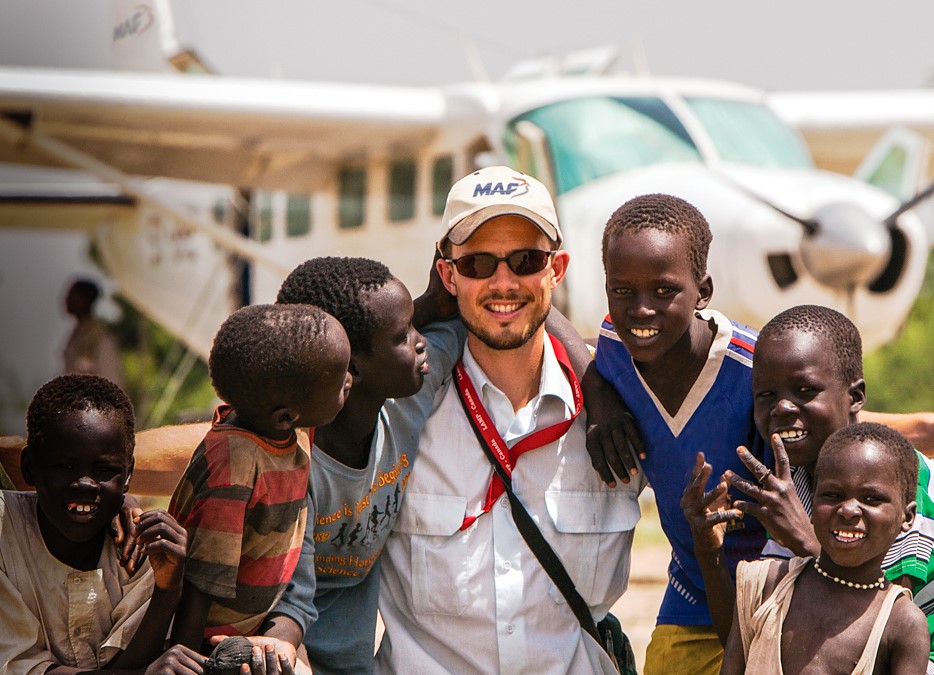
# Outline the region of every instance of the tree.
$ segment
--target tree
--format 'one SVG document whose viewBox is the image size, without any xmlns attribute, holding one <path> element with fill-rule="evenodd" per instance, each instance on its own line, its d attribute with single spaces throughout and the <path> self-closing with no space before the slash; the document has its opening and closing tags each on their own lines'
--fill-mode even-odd
<svg viewBox="0 0 934 675">
<path fill-rule="evenodd" d="M 924 284 L 902 331 L 897 339 L 864 358 L 864 370 L 868 393 L 868 408 L 884 412 L 901 412 L 934 411 L 934 357 L 931 350 L 931 336 L 934 331 L 934 252 L 929 256 Z"/>
</svg>

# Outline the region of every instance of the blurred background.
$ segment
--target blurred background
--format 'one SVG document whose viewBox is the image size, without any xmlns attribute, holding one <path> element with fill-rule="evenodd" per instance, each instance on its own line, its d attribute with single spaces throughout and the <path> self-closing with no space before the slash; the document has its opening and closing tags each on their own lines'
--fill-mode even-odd
<svg viewBox="0 0 934 675">
<path fill-rule="evenodd" d="M 521 59 L 606 45 L 619 48 L 621 69 L 658 75 L 720 78 L 772 91 L 890 90 L 928 88 L 934 80 L 934 53 L 930 38 L 934 5 L 900 2 L 858 9 L 850 3 L 794 0 L 766 5 L 731 0 L 715 3 L 677 2 L 666 3 L 581 1 L 573 5 L 517 0 L 513 2 L 433 3 L 410 0 L 350 0 L 340 3 L 311 3 L 293 0 L 252 3 L 239 0 L 196 0 L 170 3 L 180 44 L 195 48 L 201 59 L 219 74 L 265 78 L 426 86 L 488 78 L 494 81 Z M 0 433 L 22 433 L 24 406 L 38 386 L 61 371 L 63 347 L 73 324 L 63 308 L 68 282 L 78 276 L 94 278 L 105 291 L 96 311 L 114 326 L 122 351 L 127 386 L 143 418 L 153 423 L 206 418 L 214 402 L 204 363 L 197 361 L 166 398 L 166 386 L 184 352 L 170 335 L 146 319 L 117 294 L 98 263 L 98 255 L 83 235 L 65 231 L 0 228 Z M 100 0 L 78 3 L 65 0 L 5 0 L 0 6 L 0 65 L 100 69 L 111 67 L 112 2 Z M 898 339 L 866 357 L 866 372 L 872 409 L 897 411 L 934 410 L 934 363 L 927 340 L 934 325 L 934 279 L 930 261 L 924 286 Z M 0 186 L 30 182 L 24 168 L 0 166 Z"/>
</svg>

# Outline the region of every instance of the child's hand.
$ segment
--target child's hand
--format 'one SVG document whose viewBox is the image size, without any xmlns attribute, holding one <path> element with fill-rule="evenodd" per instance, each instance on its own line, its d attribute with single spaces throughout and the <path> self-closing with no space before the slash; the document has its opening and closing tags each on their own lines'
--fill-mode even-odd
<svg viewBox="0 0 934 675">
<path fill-rule="evenodd" d="M 292 663 L 283 653 L 276 651 L 271 643 L 265 643 L 264 647 L 254 646 L 252 652 L 250 665 L 243 664 L 240 671 L 241 675 L 293 675 L 294 671 Z"/>
<path fill-rule="evenodd" d="M 143 511 L 137 499 L 129 494 L 125 494 L 123 505 L 120 512 L 113 520 L 111 524 L 111 535 L 118 551 L 120 563 L 130 577 L 135 573 L 142 561 L 143 555 L 142 548 L 138 545 L 135 520 Z"/>
<path fill-rule="evenodd" d="M 645 458 L 645 453 L 631 414 L 625 411 L 602 422 L 595 421 L 594 416 L 590 414 L 588 408 L 588 422 L 586 436 L 586 446 L 594 468 L 598 472 L 605 483 L 611 487 L 615 487 L 616 482 L 613 474 L 620 477 L 622 483 L 629 483 L 632 477 L 637 476 L 640 468 L 635 456 Z"/>
<path fill-rule="evenodd" d="M 137 538 L 153 569 L 155 584 L 158 589 L 163 591 L 180 592 L 182 586 L 187 540 L 186 530 L 169 514 L 163 510 L 153 510 L 142 513 L 136 520 Z"/>
<path fill-rule="evenodd" d="M 441 259 L 440 253 L 436 250 L 430 269 L 428 285 L 423 293 L 414 300 L 415 311 L 413 318 L 413 324 L 418 330 L 433 322 L 445 320 L 455 317 L 459 313 L 456 298 L 447 291 L 437 270 L 437 261 Z"/>
<path fill-rule="evenodd" d="M 720 550 L 723 545 L 727 522 L 742 517 L 742 512 L 735 508 L 729 508 L 729 500 L 727 496 L 727 483 L 722 480 L 710 491 L 705 492 L 705 487 L 712 472 L 711 464 L 705 462 L 705 455 L 701 452 L 697 452 L 691 480 L 685 489 L 681 499 L 680 505 L 690 526 L 694 541 L 695 550 L 699 552 L 714 552 Z"/>
<path fill-rule="evenodd" d="M 198 675 L 202 675 L 205 671 L 206 659 L 199 653 L 185 646 L 177 644 L 173 646 L 164 653 L 145 670 L 145 675 L 177 675 L 194 673 Z"/>
<path fill-rule="evenodd" d="M 587 416 L 586 448 L 594 468 L 609 487 L 616 487 L 615 474 L 625 484 L 640 471 L 638 458 L 645 458 L 645 451 L 634 418 L 612 385 L 600 376 L 592 362 L 580 382 L 583 391 Z"/>
<path fill-rule="evenodd" d="M 757 485 L 727 470 L 725 477 L 728 482 L 757 501 L 736 501 L 733 506 L 757 518 L 767 530 L 773 539 L 799 556 L 817 555 L 820 550 L 810 519 L 801 503 L 791 478 L 790 464 L 782 442 L 778 434 L 773 434 L 771 440 L 776 460 L 775 474 L 743 446 L 737 447 L 737 455 L 756 479 Z"/>
<path fill-rule="evenodd" d="M 241 671 L 244 675 L 293 675 L 293 673 L 310 673 L 307 665 L 302 666 L 297 660 L 295 647 L 287 641 L 267 636 L 248 636 L 248 640 L 253 646 L 250 662 L 242 664 Z M 209 642 L 213 647 L 219 645 L 227 636 L 219 635 L 210 637 Z"/>
</svg>

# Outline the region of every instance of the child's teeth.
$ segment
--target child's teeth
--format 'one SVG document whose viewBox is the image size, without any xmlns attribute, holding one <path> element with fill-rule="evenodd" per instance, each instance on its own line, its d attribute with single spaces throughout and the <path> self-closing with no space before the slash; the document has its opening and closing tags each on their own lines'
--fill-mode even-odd
<svg viewBox="0 0 934 675">
<path fill-rule="evenodd" d="M 865 533 L 861 532 L 852 532 L 846 531 L 834 530 L 833 533 L 839 540 L 847 542 L 859 540 L 865 538 Z"/>
<path fill-rule="evenodd" d="M 801 440 L 807 436 L 808 432 L 800 429 L 791 429 L 778 432 L 780 437 L 783 442 L 796 442 Z"/>
<path fill-rule="evenodd" d="M 648 338 L 653 337 L 659 333 L 659 330 L 655 329 L 638 329 L 634 328 L 630 330 L 630 333 L 639 338 Z"/>
<path fill-rule="evenodd" d="M 95 509 L 94 505 L 73 503 L 68 505 L 68 509 L 75 512 L 80 513 L 90 513 Z"/>
</svg>

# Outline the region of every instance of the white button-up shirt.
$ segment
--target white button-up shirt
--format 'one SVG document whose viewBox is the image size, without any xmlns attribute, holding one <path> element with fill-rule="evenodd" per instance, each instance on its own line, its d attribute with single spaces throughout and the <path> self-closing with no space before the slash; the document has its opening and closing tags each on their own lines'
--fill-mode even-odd
<svg viewBox="0 0 934 675">
<path fill-rule="evenodd" d="M 119 565 L 116 549 L 109 537 L 105 537 L 98 568 L 87 571 L 76 570 L 55 558 L 47 549 L 39 527 L 36 493 L 4 492 L 0 497 L 0 671 L 6 675 L 38 675 L 56 664 L 91 670 L 101 669 L 128 646 L 147 610 L 154 586 L 153 574 L 148 560 L 131 580 Z"/>
<path fill-rule="evenodd" d="M 455 385 L 439 392 L 437 407 L 420 436 L 419 451 L 393 533 L 388 539 L 381 562 L 380 609 L 386 628 L 377 658 L 377 672 L 408 673 L 611 673 L 616 672 L 600 645 L 581 629 L 579 622 L 518 531 L 505 494 L 467 529 L 460 531 L 465 516 L 480 513 L 494 472 L 464 413 Z M 644 484 L 640 480 L 612 489 L 603 484 L 593 469 L 585 447 L 586 420 L 583 411 L 564 437 L 520 456 L 512 475 L 513 489 L 560 558 L 598 622 L 627 588 L 633 529 L 639 517 L 638 494 Z M 466 348 L 463 364 L 497 430 L 509 445 L 532 432 L 570 418 L 574 406 L 570 387 L 547 338 L 539 394 L 516 413 L 505 394 L 490 382 Z"/>
</svg>

